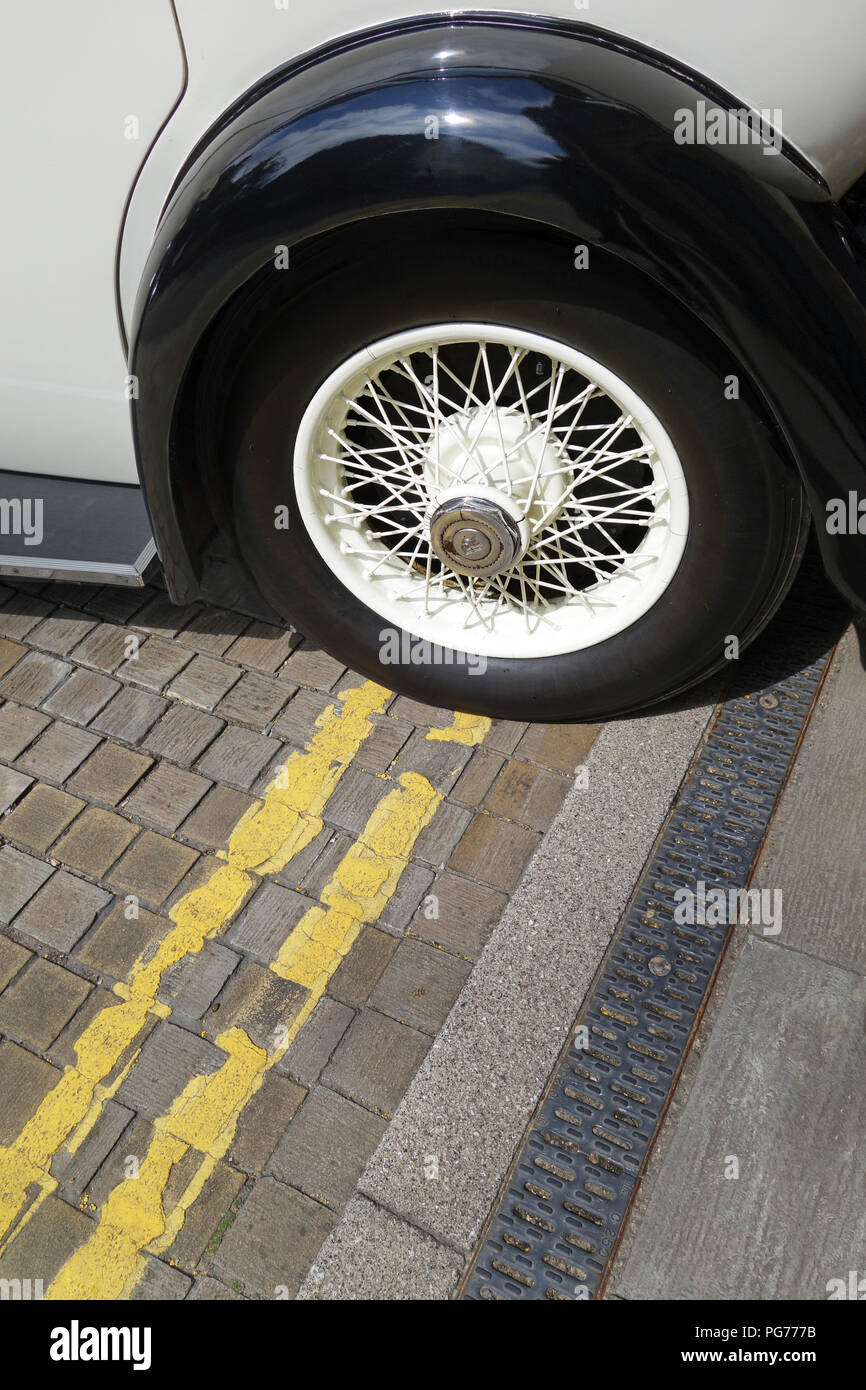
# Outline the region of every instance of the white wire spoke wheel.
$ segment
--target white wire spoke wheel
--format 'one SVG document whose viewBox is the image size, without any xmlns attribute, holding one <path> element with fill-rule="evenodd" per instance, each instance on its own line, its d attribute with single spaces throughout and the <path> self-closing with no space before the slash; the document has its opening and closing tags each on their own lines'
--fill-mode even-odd
<svg viewBox="0 0 866 1390">
<path fill-rule="evenodd" d="M 301 518 L 322 560 L 343 584 L 388 624 L 438 646 L 491 657 L 539 658 L 582 650 L 628 629 L 657 603 L 679 567 L 688 534 L 689 502 L 683 470 L 671 439 L 647 403 L 609 368 L 559 341 L 521 329 L 482 323 L 450 323 L 418 328 L 384 338 L 355 354 L 330 374 L 312 398 L 301 419 L 294 452 L 294 484 Z"/>
</svg>

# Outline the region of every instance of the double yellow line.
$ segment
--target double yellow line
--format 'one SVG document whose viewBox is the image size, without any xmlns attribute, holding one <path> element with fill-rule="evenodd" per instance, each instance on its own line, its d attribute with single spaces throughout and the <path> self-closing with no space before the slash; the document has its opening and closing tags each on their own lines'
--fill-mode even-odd
<svg viewBox="0 0 866 1390">
<path fill-rule="evenodd" d="M 105 1202 L 93 1236 L 72 1255 L 48 1291 L 48 1297 L 102 1299 L 129 1296 L 144 1271 L 147 1251 L 158 1254 L 170 1246 L 213 1170 L 232 1142 L 239 1116 L 304 1025 L 364 923 L 376 920 L 395 890 L 417 836 L 432 817 L 441 797 L 424 777 L 410 772 L 379 802 L 357 842 L 350 848 L 315 906 L 308 911 L 286 939 L 269 968 L 306 991 L 300 1008 L 271 1051 L 255 1045 L 242 1028 L 231 1028 L 215 1039 L 228 1058 L 216 1073 L 195 1077 L 154 1126 L 152 1142 L 135 1178 L 119 1183 Z M 293 753 L 258 807 L 251 808 L 234 829 L 224 861 L 209 878 L 177 904 L 171 915 L 174 926 L 149 960 L 137 960 L 125 984 L 114 987 L 122 1002 L 105 1008 L 83 1032 L 76 1045 L 76 1065 L 67 1069 L 12 1145 L 0 1151 L 0 1232 L 8 1232 L 24 1207 L 33 1184 L 38 1195 L 12 1233 L 13 1239 L 44 1197 L 58 1186 L 48 1167 L 62 1143 L 74 1152 L 135 1062 L 149 1014 L 165 1018 L 171 1011 L 156 998 L 164 971 L 226 927 L 260 875 L 279 871 L 322 830 L 321 810 L 372 728 L 368 716 L 385 708 L 390 692 L 369 682 L 345 693 L 323 714 L 306 753 Z M 172 1168 L 192 1147 L 201 1157 L 195 1173 L 169 1215 L 163 1210 L 165 1187 Z M 490 721 L 457 714 L 450 729 L 432 731 L 429 736 L 476 744 L 484 737 Z"/>
</svg>

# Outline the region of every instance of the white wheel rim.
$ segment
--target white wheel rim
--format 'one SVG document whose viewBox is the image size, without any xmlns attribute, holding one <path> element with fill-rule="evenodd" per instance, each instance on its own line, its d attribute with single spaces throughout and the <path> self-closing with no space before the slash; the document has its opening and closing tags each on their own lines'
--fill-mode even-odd
<svg viewBox="0 0 866 1390">
<path fill-rule="evenodd" d="M 631 627 L 655 605 L 678 569 L 688 532 L 689 506 L 685 479 L 674 444 L 653 412 L 631 387 L 605 366 L 559 341 L 511 327 L 476 323 L 426 326 L 388 337 L 355 354 L 332 373 L 317 391 L 302 417 L 294 452 L 295 491 L 302 520 L 319 554 L 338 579 L 389 625 L 444 648 L 492 657 L 537 658 L 585 649 Z M 458 493 L 491 499 L 519 525 L 526 549 L 511 567 L 489 578 L 468 578 L 444 565 L 430 542 L 430 516 Z"/>
</svg>

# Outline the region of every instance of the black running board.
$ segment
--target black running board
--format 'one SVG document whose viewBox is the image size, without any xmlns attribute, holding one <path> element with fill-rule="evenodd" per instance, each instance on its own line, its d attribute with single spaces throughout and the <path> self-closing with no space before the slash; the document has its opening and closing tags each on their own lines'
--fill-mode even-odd
<svg viewBox="0 0 866 1390">
<path fill-rule="evenodd" d="M 136 486 L 0 471 L 0 573 L 18 578 L 142 586 L 156 564 L 156 548 L 141 488 Z"/>
</svg>

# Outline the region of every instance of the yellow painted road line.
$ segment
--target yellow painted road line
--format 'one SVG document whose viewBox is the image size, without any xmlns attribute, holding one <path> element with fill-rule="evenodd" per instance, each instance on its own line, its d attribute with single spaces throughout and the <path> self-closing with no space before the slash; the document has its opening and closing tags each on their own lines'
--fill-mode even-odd
<svg viewBox="0 0 866 1390">
<path fill-rule="evenodd" d="M 482 743 L 491 727 L 491 720 L 487 717 L 455 712 L 451 725 L 443 729 L 433 728 L 427 734 L 427 739 L 433 741 L 453 741 L 473 746 Z"/>
<path fill-rule="evenodd" d="M 377 920 L 398 885 L 417 837 L 432 818 L 442 797 L 421 774 L 407 772 L 375 808 L 359 838 L 348 851 L 323 892 L 320 904 L 308 910 L 288 936 L 270 969 L 308 990 L 301 1008 L 272 1051 L 257 1047 L 243 1030 L 235 1026 L 217 1037 L 216 1042 L 229 1056 L 217 1073 L 194 1077 L 166 1114 L 155 1121 L 155 1135 L 135 1177 L 118 1183 L 103 1206 L 94 1234 L 71 1257 L 47 1291 L 48 1299 L 114 1299 L 128 1297 L 143 1274 L 147 1261 L 146 1250 L 157 1255 L 169 1247 L 183 1224 L 186 1213 L 231 1145 L 240 1115 L 260 1087 L 268 1071 L 281 1059 L 324 993 L 329 980 L 365 924 Z M 170 1215 L 164 1211 L 164 1192 L 172 1168 L 193 1147 L 204 1158 Z"/>
<path fill-rule="evenodd" d="M 129 1055 L 151 1016 L 166 1017 L 171 1011 L 156 998 L 165 971 L 188 955 L 200 951 L 205 941 L 222 930 L 239 908 L 257 875 L 280 870 L 322 830 L 321 811 L 364 739 L 374 730 L 368 716 L 383 709 L 391 693 L 370 681 L 359 688 L 344 692 L 317 720 L 318 728 L 305 752 L 293 752 L 260 804 L 244 816 L 231 836 L 225 861 L 208 880 L 187 894 L 169 914 L 174 925 L 150 959 L 138 958 L 124 985 L 114 987 L 120 1001 L 106 1007 L 89 1023 L 76 1043 L 76 1064 L 68 1067 L 11 1146 L 0 1147 L 0 1235 L 7 1233 L 26 1202 L 31 1185 L 37 1184 L 43 1197 L 58 1186 L 48 1169 L 62 1142 L 79 1143 L 121 1081 L 122 1074 L 110 1079 L 117 1068 L 128 1069 L 136 1057 Z"/>
</svg>

